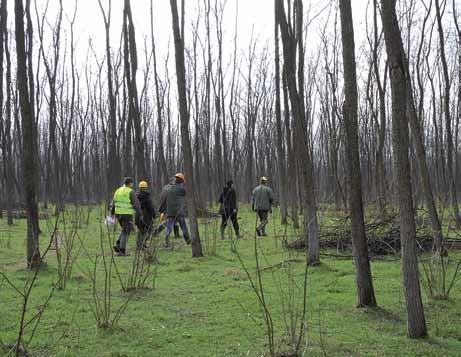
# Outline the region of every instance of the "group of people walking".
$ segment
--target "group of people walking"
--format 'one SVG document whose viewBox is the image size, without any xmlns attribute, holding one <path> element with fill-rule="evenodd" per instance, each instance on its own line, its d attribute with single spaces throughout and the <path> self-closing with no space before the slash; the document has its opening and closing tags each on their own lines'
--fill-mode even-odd
<svg viewBox="0 0 461 357">
<path fill-rule="evenodd" d="M 184 173 L 178 173 L 170 179 L 168 184 L 164 186 L 160 195 L 160 204 L 158 210 L 160 214 L 160 225 L 154 229 L 154 222 L 156 215 L 149 186 L 147 181 L 140 181 L 138 185 L 138 191 L 134 191 L 134 179 L 129 177 L 124 179 L 124 184 L 115 191 L 111 207 L 111 215 L 116 217 L 121 227 L 120 235 L 113 249 L 118 255 L 123 256 L 129 255 L 127 251 L 127 241 L 134 227 L 133 222 L 138 228 L 136 248 L 139 251 L 146 248 L 146 242 L 150 236 L 156 236 L 165 230 L 165 247 L 171 247 L 170 236 L 173 231 L 175 238 L 179 238 L 179 227 L 181 229 L 185 242 L 190 245 L 190 237 L 186 221 L 186 200 L 185 177 Z M 273 191 L 268 185 L 268 177 L 260 177 L 260 184 L 252 191 L 252 208 L 257 214 L 259 222 L 255 232 L 259 236 L 266 236 L 265 228 L 268 223 L 268 216 L 271 211 L 274 202 Z M 233 185 L 233 181 L 229 179 L 220 195 L 219 199 L 221 219 L 220 233 L 221 239 L 225 239 L 225 230 L 230 219 L 233 226 L 237 239 L 242 238 L 238 221 L 238 210 L 237 195 Z"/>
</svg>

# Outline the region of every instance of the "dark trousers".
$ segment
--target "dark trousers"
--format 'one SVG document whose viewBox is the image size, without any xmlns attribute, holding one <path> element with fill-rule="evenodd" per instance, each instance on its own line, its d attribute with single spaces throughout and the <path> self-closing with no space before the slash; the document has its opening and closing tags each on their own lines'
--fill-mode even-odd
<svg viewBox="0 0 461 357">
<path fill-rule="evenodd" d="M 265 228 L 268 223 L 268 211 L 266 210 L 257 210 L 257 212 L 260 222 L 257 229 L 262 233 L 265 233 Z"/>
<path fill-rule="evenodd" d="M 142 249 L 146 242 L 150 237 L 152 233 L 152 225 L 149 225 L 142 223 L 138 225 L 137 247 L 138 250 Z"/>
<path fill-rule="evenodd" d="M 121 249 L 125 251 L 128 239 L 128 238 L 131 233 L 133 229 L 133 216 L 131 215 L 118 215 L 117 217 L 122 230 L 120 234 L 119 238 L 116 243 L 116 246 Z"/>
<path fill-rule="evenodd" d="M 165 229 L 167 225 L 167 221 L 163 221 L 153 232 L 153 236 L 157 236 L 159 234 Z M 179 239 L 180 237 L 179 230 L 179 226 L 177 222 L 175 222 L 173 228 L 174 233 L 174 237 L 175 239 Z"/>
<path fill-rule="evenodd" d="M 183 233 L 183 237 L 187 240 L 187 238 L 189 238 L 188 228 L 186 222 L 185 217 L 181 215 L 180 215 L 176 217 L 168 217 L 167 221 L 166 222 L 166 231 L 165 236 L 167 240 L 172 231 L 174 226 L 179 223 L 179 227 L 180 226 Z"/>
<path fill-rule="evenodd" d="M 224 210 L 221 214 L 222 219 L 221 226 L 221 231 L 223 232 L 227 226 L 229 219 L 231 220 L 234 230 L 237 236 L 239 236 L 239 226 L 238 222 L 237 211 L 234 211 L 230 212 L 226 210 Z"/>
</svg>

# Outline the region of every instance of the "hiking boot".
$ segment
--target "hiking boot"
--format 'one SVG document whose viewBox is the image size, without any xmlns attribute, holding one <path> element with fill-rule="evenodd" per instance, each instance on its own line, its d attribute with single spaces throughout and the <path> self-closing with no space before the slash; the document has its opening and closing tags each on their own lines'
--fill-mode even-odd
<svg viewBox="0 0 461 357">
<path fill-rule="evenodd" d="M 256 233 L 258 237 L 262 236 L 262 233 L 260 229 L 258 228 L 256 228 Z"/>
<path fill-rule="evenodd" d="M 113 246 L 113 251 L 116 253 L 120 253 L 121 251 L 119 247 L 117 246 Z"/>
<path fill-rule="evenodd" d="M 121 248 L 119 248 L 119 253 L 116 255 L 121 256 L 130 256 L 130 254 L 128 252 L 127 253 L 125 249 Z"/>
<path fill-rule="evenodd" d="M 189 236 L 184 236 L 184 239 L 187 245 L 190 245 L 191 241 Z"/>
</svg>

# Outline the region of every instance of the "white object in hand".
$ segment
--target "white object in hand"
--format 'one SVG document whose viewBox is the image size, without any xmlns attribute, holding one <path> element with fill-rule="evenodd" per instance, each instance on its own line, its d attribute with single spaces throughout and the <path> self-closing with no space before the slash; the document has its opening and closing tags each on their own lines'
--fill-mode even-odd
<svg viewBox="0 0 461 357">
<path fill-rule="evenodd" d="M 115 217 L 111 216 L 107 216 L 105 220 L 105 224 L 108 226 L 112 226 L 115 225 L 116 221 L 115 222 Z"/>
</svg>

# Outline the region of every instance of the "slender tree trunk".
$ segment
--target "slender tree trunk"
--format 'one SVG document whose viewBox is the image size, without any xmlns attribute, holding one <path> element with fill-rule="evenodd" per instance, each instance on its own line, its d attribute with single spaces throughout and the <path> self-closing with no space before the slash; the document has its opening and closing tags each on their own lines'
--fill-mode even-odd
<svg viewBox="0 0 461 357">
<path fill-rule="evenodd" d="M 435 0 L 436 15 L 440 46 L 440 57 L 442 65 L 444 83 L 443 108 L 445 119 L 445 123 L 447 146 L 447 164 L 450 196 L 454 217 L 457 227 L 461 227 L 461 217 L 459 211 L 455 178 L 455 173 L 453 167 L 453 161 L 454 148 L 450 112 L 450 78 L 446 56 L 445 49 L 445 41 L 442 23 L 442 17 L 440 9 L 440 0 Z"/>
<path fill-rule="evenodd" d="M 285 157 L 285 151 L 283 145 L 282 120 L 281 119 L 281 102 L 280 79 L 280 61 L 279 38 L 279 32 L 277 22 L 275 25 L 275 68 L 275 87 L 276 91 L 275 96 L 275 114 L 277 158 L 277 167 L 279 186 L 279 196 L 281 219 L 281 224 L 287 224 L 288 211 L 287 204 L 286 170 Z"/>
<path fill-rule="evenodd" d="M 159 157 L 160 174 L 161 182 L 166 182 L 168 178 L 168 173 L 165 156 L 164 143 L 164 128 L 163 124 L 162 111 L 164 104 L 160 99 L 160 87 L 159 78 L 157 70 L 157 59 L 155 42 L 153 26 L 153 20 L 154 16 L 153 9 L 153 0 L 150 1 L 151 17 L 151 40 L 153 55 L 154 78 L 155 86 L 156 105 L 157 113 L 157 153 Z"/>
<path fill-rule="evenodd" d="M 406 62 L 400 30 L 395 9 L 395 0 L 381 0 L 383 28 L 389 64 L 392 93 L 392 124 L 394 155 L 394 161 L 400 220 L 400 233 L 402 249 L 403 280 L 407 313 L 407 322 L 408 334 L 410 338 L 419 338 L 427 335 L 427 330 L 421 294 L 416 246 L 416 233 L 411 178 L 409 156 L 409 135 L 407 115 L 407 94 L 408 86 L 406 82 L 409 75 L 404 68 Z"/>
<path fill-rule="evenodd" d="M 144 150 L 145 142 L 142 134 L 141 117 L 138 98 L 138 93 L 136 79 L 138 64 L 135 31 L 131 10 L 131 5 L 130 0 L 124 0 L 124 27 L 123 31 L 124 45 L 124 57 L 125 79 L 127 84 L 128 94 L 128 114 L 129 118 L 128 123 L 133 123 L 134 133 L 134 159 L 135 175 L 138 180 L 147 178 L 146 161 L 145 163 Z M 126 144 L 131 146 L 131 143 Z"/>
<path fill-rule="evenodd" d="M 351 4 L 351 0 L 340 0 L 339 6 L 340 10 L 343 53 L 345 102 L 343 108 L 343 113 L 346 135 L 345 147 L 347 162 L 349 190 L 349 207 L 351 222 L 351 231 L 354 257 L 356 269 L 356 281 L 359 307 L 368 306 L 376 306 L 376 301 L 373 286 L 367 241 L 364 224 L 364 219 L 362 195 L 362 183 L 358 142 L 358 121 L 357 117 L 358 103 L 356 67 L 354 34 Z"/>
<path fill-rule="evenodd" d="M 110 35 L 111 9 L 112 1 L 109 0 L 109 7 L 107 15 L 102 5 L 101 0 L 98 0 L 99 6 L 103 17 L 105 28 L 105 46 L 107 69 L 107 82 L 109 107 L 108 120 L 108 142 L 107 165 L 108 163 L 107 172 L 107 186 L 106 197 L 110 198 L 112 193 L 118 185 L 120 172 L 120 166 L 119 155 L 117 149 L 117 124 L 116 101 L 114 92 L 112 59 L 110 47 Z"/>
<path fill-rule="evenodd" d="M 198 224 L 196 202 L 196 195 L 193 168 L 193 162 L 189 130 L 189 114 L 187 108 L 187 99 L 184 54 L 184 38 L 181 37 L 179 23 L 177 4 L 176 0 L 170 0 L 172 16 L 172 23 L 175 47 L 176 73 L 178 90 L 179 102 L 181 134 L 181 141 L 183 153 L 188 191 L 187 201 L 189 218 L 191 232 L 192 252 L 192 257 L 199 257 L 203 255 L 202 250 L 199 233 Z M 182 20 L 184 20 L 184 11 L 182 14 Z"/>
<path fill-rule="evenodd" d="M 23 19 L 24 9 L 22 0 L 15 0 L 15 28 L 17 63 L 17 83 L 19 95 L 19 100 L 22 122 L 22 141 L 23 145 L 22 150 L 23 179 L 25 195 L 27 216 L 27 265 L 29 269 L 37 267 L 40 262 L 38 218 L 37 187 L 37 163 L 36 159 L 37 147 L 37 142 L 34 113 L 32 108 L 31 99 L 34 94 L 34 88 L 29 86 L 31 82 L 26 76 L 31 73 L 28 69 L 32 64 L 31 62 L 27 63 L 27 57 L 25 43 L 24 18 Z M 33 41 L 29 37 L 28 42 Z M 30 33 L 31 29 L 27 32 Z"/>
<path fill-rule="evenodd" d="M 276 20 L 280 27 L 282 39 L 284 59 L 286 68 L 288 90 L 295 122 L 296 138 L 295 142 L 299 168 L 302 173 L 302 197 L 305 233 L 308 239 L 308 259 L 310 264 L 314 265 L 319 263 L 319 251 L 318 228 L 317 211 L 313 175 L 313 165 L 308 137 L 304 107 L 304 95 L 303 91 L 304 85 L 304 54 L 302 41 L 303 27 L 303 8 L 301 0 L 296 0 L 295 5 L 297 15 L 296 28 L 296 40 L 293 36 L 293 32 L 289 28 L 284 8 L 283 0 L 276 0 Z M 298 46 L 298 72 L 296 76 L 296 46 Z"/>
</svg>

